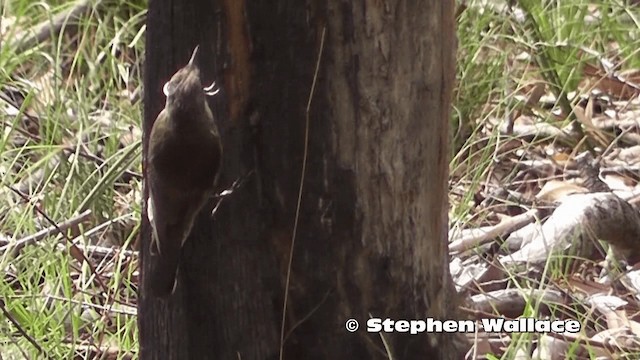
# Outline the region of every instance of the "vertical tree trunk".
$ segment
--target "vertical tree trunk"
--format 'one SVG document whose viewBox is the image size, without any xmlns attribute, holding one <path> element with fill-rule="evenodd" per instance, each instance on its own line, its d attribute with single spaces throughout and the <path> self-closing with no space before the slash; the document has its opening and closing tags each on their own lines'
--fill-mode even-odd
<svg viewBox="0 0 640 360">
<path fill-rule="evenodd" d="M 356 336 L 345 332 L 345 321 L 353 317 L 363 325 L 369 317 L 422 318 L 429 316 L 442 319 L 455 317 L 454 290 L 449 276 L 446 240 L 447 227 L 448 121 L 455 62 L 454 1 L 431 1 L 361 2 L 315 1 L 303 6 L 296 2 L 254 2 L 249 6 L 252 29 L 265 31 L 256 36 L 255 48 L 263 57 L 256 62 L 255 82 L 264 85 L 255 97 L 261 118 L 260 135 L 262 147 L 259 152 L 265 195 L 270 202 L 274 216 L 269 236 L 276 249 L 282 249 L 280 260 L 288 256 L 304 152 L 305 110 L 317 58 L 322 56 L 316 92 L 311 104 L 308 153 L 298 236 L 295 241 L 286 328 L 290 333 L 285 345 L 287 359 L 365 359 L 386 358 L 385 347 L 379 334 L 367 334 L 361 329 Z M 446 358 L 458 359 L 451 336 L 415 336 L 387 334 L 385 338 L 395 359 Z M 326 32 L 321 55 L 322 32 Z"/>
<path fill-rule="evenodd" d="M 221 206 L 214 220 L 210 215 L 213 204 L 205 206 L 184 246 L 175 294 L 167 300 L 152 297 L 149 292 L 145 274 L 151 267 L 149 253 L 150 230 L 146 216 L 146 205 L 143 217 L 141 255 L 142 281 L 140 285 L 139 307 L 140 359 L 267 359 L 266 354 L 277 354 L 277 321 L 274 313 L 272 295 L 278 287 L 277 274 L 269 274 L 275 266 L 267 244 L 261 240 L 261 230 L 264 226 L 256 200 L 258 187 L 254 176 L 232 198 Z M 222 65 L 228 61 L 227 39 L 228 31 L 220 32 L 228 19 L 230 6 L 236 0 L 229 0 L 222 4 L 218 1 L 200 0 L 181 1 L 173 0 L 151 0 L 149 6 L 147 25 L 144 83 L 144 151 L 145 157 L 151 126 L 166 101 L 160 89 L 177 69 L 185 65 L 194 47 L 200 45 L 199 57 L 205 86 L 215 79 L 220 87 L 226 90 L 229 76 L 222 76 Z M 224 187 L 249 169 L 255 168 L 251 135 L 238 117 L 229 118 L 228 99 L 235 93 L 222 90 L 222 94 L 209 98 L 209 103 L 220 128 L 224 149 L 224 164 L 220 182 Z M 236 58 L 233 69 L 241 74 L 250 74 L 244 69 L 236 69 L 238 62 Z M 247 24 L 234 24 L 224 29 L 243 27 Z M 239 100 L 233 97 L 236 112 Z M 234 83 L 245 78 L 236 75 Z"/>
<path fill-rule="evenodd" d="M 368 334 L 364 329 L 367 318 L 455 318 L 454 290 L 448 270 L 447 243 L 447 212 L 448 126 L 455 60 L 454 0 L 377 2 L 365 1 L 222 1 L 218 9 L 205 0 L 173 5 L 165 0 L 152 0 L 150 5 L 145 74 L 145 134 L 165 100 L 160 93 L 162 84 L 185 60 L 196 41 L 208 46 L 204 56 L 224 64 L 224 93 L 212 105 L 222 122 L 225 157 L 224 184 L 254 169 L 248 181 L 223 203 L 215 220 L 203 213 L 186 245 L 179 287 L 170 302 L 147 297 L 144 273 L 149 230 L 143 227 L 143 280 L 140 303 L 141 359 L 276 359 L 280 350 L 280 330 L 300 181 L 303 185 L 286 310 L 284 359 L 384 359 L 390 351 L 394 359 L 462 358 L 452 336 Z M 352 335 L 345 330 L 346 319 L 356 318 L 363 327 Z M 307 123 L 306 110 L 317 64 L 319 69 Z M 169 62 L 164 54 L 187 54 Z M 204 77 L 208 81 L 217 73 L 214 65 Z M 301 180 L 303 161 L 307 168 Z"/>
</svg>

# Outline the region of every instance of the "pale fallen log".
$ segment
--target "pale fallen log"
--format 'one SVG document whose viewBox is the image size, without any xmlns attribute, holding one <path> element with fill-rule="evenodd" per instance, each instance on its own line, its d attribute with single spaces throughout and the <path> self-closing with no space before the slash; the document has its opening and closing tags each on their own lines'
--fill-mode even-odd
<svg viewBox="0 0 640 360">
<path fill-rule="evenodd" d="M 596 240 L 605 240 L 613 247 L 615 254 L 632 263 L 640 259 L 640 243 L 636 240 L 640 238 L 640 214 L 625 200 L 612 193 L 594 193 L 592 194 L 576 194 L 565 197 L 549 219 L 542 225 L 541 230 L 532 237 L 530 242 L 523 245 L 520 250 L 501 258 L 500 261 L 504 266 L 520 263 L 536 264 L 541 265 L 553 254 L 567 254 L 570 248 L 572 255 L 583 257 L 589 256 Z"/>
<path fill-rule="evenodd" d="M 491 241 L 498 237 L 503 236 L 519 229 L 536 220 L 539 216 L 539 211 L 534 209 L 513 217 L 505 218 L 499 223 L 493 226 L 461 230 L 458 234 L 450 234 L 450 237 L 454 237 L 449 245 L 449 252 L 453 254 L 466 251 Z"/>
</svg>

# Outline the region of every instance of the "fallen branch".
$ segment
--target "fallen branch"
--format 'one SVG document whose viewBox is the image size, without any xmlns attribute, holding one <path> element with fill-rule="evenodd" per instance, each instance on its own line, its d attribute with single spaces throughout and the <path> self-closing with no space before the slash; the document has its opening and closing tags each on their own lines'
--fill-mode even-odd
<svg viewBox="0 0 640 360">
<path fill-rule="evenodd" d="M 449 253 L 454 254 L 466 251 L 491 241 L 500 236 L 504 236 L 529 224 L 539 217 L 539 210 L 533 209 L 516 216 L 504 219 L 499 223 L 493 226 L 463 230 L 460 235 L 449 244 Z"/>
<path fill-rule="evenodd" d="M 47 237 L 58 234 L 78 225 L 79 224 L 89 219 L 91 215 L 91 210 L 87 210 L 77 216 L 67 220 L 55 226 L 51 226 L 36 233 L 25 237 L 15 242 L 0 247 L 0 252 L 5 252 L 10 250 L 16 253 L 26 246 L 37 242 Z"/>
<path fill-rule="evenodd" d="M 14 40 L 9 46 L 15 49 L 15 53 L 21 53 L 36 46 L 50 38 L 54 34 L 58 34 L 71 19 L 79 19 L 81 15 L 88 11 L 91 7 L 94 1 L 90 0 L 82 0 L 77 2 L 74 6 L 63 12 L 55 15 L 51 20 L 48 20 L 41 23 L 16 35 Z M 100 2 L 97 0 L 96 4 Z"/>
<path fill-rule="evenodd" d="M 589 256 L 588 248 L 596 240 L 603 240 L 609 243 L 617 254 L 631 263 L 637 262 L 640 258 L 640 244 L 637 240 L 640 236 L 640 214 L 624 199 L 612 193 L 595 193 L 591 194 L 576 194 L 567 196 L 546 222 L 541 226 L 541 231 L 537 231 L 530 242 L 525 245 L 518 251 L 510 255 L 504 256 L 500 260 L 503 265 L 518 263 L 543 264 L 551 254 L 556 253 L 564 254 L 567 249 L 571 248 L 575 250 L 577 256 Z"/>
</svg>

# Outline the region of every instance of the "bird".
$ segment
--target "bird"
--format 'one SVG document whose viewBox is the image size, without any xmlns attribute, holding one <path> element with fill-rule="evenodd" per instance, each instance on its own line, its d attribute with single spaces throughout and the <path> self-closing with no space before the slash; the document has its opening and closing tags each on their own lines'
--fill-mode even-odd
<svg viewBox="0 0 640 360">
<path fill-rule="evenodd" d="M 182 247 L 190 234 L 196 217 L 207 202 L 215 193 L 215 189 L 222 163 L 222 143 L 216 122 L 206 100 L 206 95 L 214 95 L 218 90 L 212 91 L 216 82 L 204 89 L 201 79 L 200 69 L 196 57 L 200 46 L 196 46 L 187 65 L 178 70 L 163 87 L 163 92 L 166 97 L 165 105 L 153 124 L 149 139 L 147 158 L 148 167 L 147 176 L 149 193 L 147 213 L 152 230 L 152 236 L 150 252 L 153 259 L 150 274 L 150 290 L 155 296 L 164 297 L 174 293 L 176 287 Z"/>
</svg>

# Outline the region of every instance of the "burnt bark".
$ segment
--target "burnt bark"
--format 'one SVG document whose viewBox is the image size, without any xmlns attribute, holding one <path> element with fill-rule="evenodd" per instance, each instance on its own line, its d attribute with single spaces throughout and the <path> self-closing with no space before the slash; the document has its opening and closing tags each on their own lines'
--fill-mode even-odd
<svg viewBox="0 0 640 360">
<path fill-rule="evenodd" d="M 149 253 L 150 230 L 146 215 L 146 200 L 142 220 L 141 264 L 142 276 L 139 293 L 140 359 L 237 359 L 239 354 L 242 359 L 269 359 L 265 354 L 276 354 L 277 340 L 276 318 L 273 314 L 272 295 L 278 285 L 275 276 L 268 273 L 274 268 L 274 257 L 269 255 L 269 249 L 262 239 L 261 231 L 264 225 L 255 202 L 257 185 L 255 177 L 249 177 L 240 191 L 222 205 L 214 218 L 210 216 L 214 201 L 202 211 L 184 247 L 175 294 L 166 300 L 152 297 L 148 290 L 145 272 L 151 268 Z M 227 88 L 222 69 L 228 57 L 224 35 L 220 30 L 226 20 L 223 16 L 223 4 L 208 0 L 190 1 L 152 0 L 149 5 L 147 25 L 144 77 L 144 162 L 151 127 L 165 100 L 161 88 L 177 69 L 185 65 L 194 47 L 200 45 L 199 58 L 203 74 L 203 83 L 210 84 L 215 78 L 219 87 Z M 247 127 L 229 119 L 228 92 L 222 91 L 220 95 L 209 98 L 210 106 L 220 128 L 224 149 L 224 162 L 220 182 L 222 189 L 254 167 L 253 147 L 249 146 L 252 136 Z M 145 186 L 145 198 L 149 195 Z"/>
<path fill-rule="evenodd" d="M 165 0 L 154 0 L 150 2 L 145 73 L 145 135 L 162 106 L 161 84 L 181 65 L 198 42 L 211 66 L 204 79 L 223 79 L 224 92 L 210 103 L 221 123 L 225 157 L 223 185 L 253 170 L 246 183 L 224 202 L 214 220 L 203 212 L 186 246 L 178 292 L 167 302 L 147 297 L 144 278 L 145 256 L 150 233 L 144 221 L 142 234 L 143 274 L 140 301 L 141 359 L 267 359 L 279 357 L 281 323 L 289 257 L 293 253 L 284 332 L 284 359 L 384 359 L 390 351 L 395 359 L 462 358 L 453 336 L 383 334 L 390 349 L 386 350 L 380 335 L 364 332 L 368 317 L 451 319 L 456 317 L 453 286 L 448 270 L 447 219 L 448 127 L 455 61 L 454 1 L 435 0 L 418 2 L 280 1 L 197 1 L 172 4 Z M 292 236 L 301 180 L 303 187 L 297 232 L 293 245 Z M 359 321 L 362 329 L 352 334 L 345 330 L 345 321 L 351 317 Z M 306 115 L 314 76 L 317 84 Z M 303 161 L 307 169 L 301 178 Z"/>
</svg>

